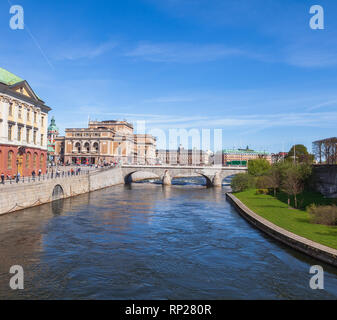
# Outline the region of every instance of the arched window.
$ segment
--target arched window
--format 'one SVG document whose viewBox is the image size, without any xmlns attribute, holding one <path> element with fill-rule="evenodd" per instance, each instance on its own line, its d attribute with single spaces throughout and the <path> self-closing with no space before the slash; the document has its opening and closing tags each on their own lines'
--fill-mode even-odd
<svg viewBox="0 0 337 320">
<path fill-rule="evenodd" d="M 29 151 L 26 155 L 26 161 L 25 165 L 27 169 L 30 167 L 31 155 Z"/>
<path fill-rule="evenodd" d="M 99 145 L 96 141 L 93 145 L 94 150 L 98 153 L 99 149 Z"/>
<path fill-rule="evenodd" d="M 40 157 L 40 168 L 41 170 L 44 166 L 44 154 L 41 154 Z"/>
<path fill-rule="evenodd" d="M 91 152 L 90 151 L 90 146 L 88 142 L 86 143 L 85 143 L 84 147 L 87 153 Z"/>
<path fill-rule="evenodd" d="M 13 163 L 12 165 L 13 159 L 14 152 L 13 151 L 9 151 L 8 153 L 7 166 L 8 169 L 12 169 L 13 167 Z"/>
<path fill-rule="evenodd" d="M 81 146 L 79 142 L 78 141 L 75 145 L 75 149 L 76 148 L 78 153 L 82 152 L 81 151 Z"/>
<path fill-rule="evenodd" d="M 34 153 L 33 160 L 33 168 L 35 169 L 37 165 L 37 153 Z"/>
</svg>

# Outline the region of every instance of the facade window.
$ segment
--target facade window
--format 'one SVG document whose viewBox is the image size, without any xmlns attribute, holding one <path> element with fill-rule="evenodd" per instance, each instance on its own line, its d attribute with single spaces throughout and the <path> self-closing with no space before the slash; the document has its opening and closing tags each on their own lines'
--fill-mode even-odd
<svg viewBox="0 0 337 320">
<path fill-rule="evenodd" d="M 12 169 L 13 153 L 13 151 L 9 151 L 8 153 L 8 157 L 7 162 L 8 160 L 7 167 L 8 169 Z"/>
<path fill-rule="evenodd" d="M 43 128 L 44 124 L 44 117 L 42 115 L 41 120 L 41 125 Z"/>
<path fill-rule="evenodd" d="M 38 122 L 37 121 L 37 113 L 38 112 L 34 111 L 34 123 Z"/>
<path fill-rule="evenodd" d="M 11 141 L 12 139 L 12 126 L 10 123 L 8 126 L 8 140 Z"/>
<path fill-rule="evenodd" d="M 33 160 L 33 168 L 35 169 L 36 168 L 37 160 L 37 155 L 38 154 L 34 153 Z"/>
<path fill-rule="evenodd" d="M 41 146 L 43 146 L 44 135 L 42 133 L 41 136 Z"/>
<path fill-rule="evenodd" d="M 43 168 L 44 160 L 44 156 L 42 153 L 40 156 L 40 168 L 42 169 Z"/>
<path fill-rule="evenodd" d="M 17 137 L 17 139 L 20 143 L 21 139 L 21 133 L 22 127 L 18 126 Z"/>
<path fill-rule="evenodd" d="M 28 169 L 29 168 L 30 160 L 30 156 L 31 156 L 29 152 L 26 154 L 26 168 Z"/>
<path fill-rule="evenodd" d="M 76 148 L 78 153 L 82 152 L 81 151 L 81 147 L 80 143 L 76 143 L 75 148 Z"/>
<path fill-rule="evenodd" d="M 27 121 L 30 121 L 30 111 L 28 108 L 27 113 Z"/>
<path fill-rule="evenodd" d="M 98 152 L 99 151 L 99 147 L 98 143 L 94 143 L 93 148 L 94 146 L 95 151 Z"/>
<path fill-rule="evenodd" d="M 21 119 L 22 119 L 22 107 L 19 107 L 18 112 L 18 118 Z"/>
<path fill-rule="evenodd" d="M 9 106 L 9 116 L 13 116 L 13 103 L 10 103 Z"/>
<path fill-rule="evenodd" d="M 28 144 L 30 141 L 30 130 L 28 127 L 26 130 L 26 140 Z"/>
<path fill-rule="evenodd" d="M 37 133 L 34 129 L 33 138 L 33 143 L 36 144 Z"/>
</svg>

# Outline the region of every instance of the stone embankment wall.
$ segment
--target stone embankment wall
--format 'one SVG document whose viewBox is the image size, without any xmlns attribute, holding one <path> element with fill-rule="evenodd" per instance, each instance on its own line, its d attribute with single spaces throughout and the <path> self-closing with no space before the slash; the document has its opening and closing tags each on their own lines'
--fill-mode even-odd
<svg viewBox="0 0 337 320">
<path fill-rule="evenodd" d="M 313 167 L 313 173 L 311 181 L 313 188 L 327 197 L 336 198 L 337 196 L 337 165 L 318 165 Z"/>
<path fill-rule="evenodd" d="M 239 200 L 233 194 L 227 193 L 226 196 L 229 201 L 234 205 L 240 214 L 242 216 L 252 224 L 259 229 L 275 239 L 278 240 L 287 245 L 310 256 L 337 267 L 337 250 L 320 244 L 307 239 L 297 235 L 277 226 L 269 221 L 256 214 L 252 211 Z"/>
<path fill-rule="evenodd" d="M 62 188 L 61 198 L 66 198 L 112 186 L 124 183 L 122 173 L 120 168 L 115 168 L 109 170 L 90 172 L 90 174 L 83 174 L 83 175 L 39 181 L 27 183 L 22 183 L 3 186 L 0 186 L 0 215 L 35 206 L 54 201 L 53 192 L 56 186 L 58 189 Z"/>
</svg>

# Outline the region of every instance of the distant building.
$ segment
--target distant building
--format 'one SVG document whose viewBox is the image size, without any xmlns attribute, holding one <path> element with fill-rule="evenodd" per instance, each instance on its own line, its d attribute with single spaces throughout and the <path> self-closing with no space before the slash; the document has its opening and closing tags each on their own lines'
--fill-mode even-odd
<svg viewBox="0 0 337 320">
<path fill-rule="evenodd" d="M 0 69 L 0 173 L 13 176 L 18 173 L 22 176 L 30 176 L 33 170 L 37 173 L 41 169 L 42 173 L 46 173 L 47 153 L 47 135 L 48 113 L 51 109 L 45 103 L 33 90 L 30 86 L 27 81 L 1 68 Z"/>
<path fill-rule="evenodd" d="M 135 135 L 133 132 L 133 125 L 125 121 L 110 120 L 106 121 L 90 121 L 87 128 L 70 128 L 65 130 L 65 136 L 56 138 L 55 154 L 58 156 L 61 162 L 71 164 L 85 164 L 89 165 L 96 164 L 98 165 L 115 162 L 124 164 L 145 163 L 151 164 L 155 162 L 156 139 L 150 135 Z"/>
<path fill-rule="evenodd" d="M 156 163 L 156 139 L 154 136 L 147 134 L 135 134 L 134 137 L 134 145 L 136 157 L 136 162 L 137 164 L 141 164 L 152 165 Z"/>
<path fill-rule="evenodd" d="M 275 153 L 271 154 L 271 157 L 272 163 L 277 163 L 284 160 L 285 158 L 288 154 L 287 152 L 278 152 L 280 153 Z"/>
<path fill-rule="evenodd" d="M 211 151 L 206 151 L 194 149 L 185 149 L 181 146 L 176 150 L 156 150 L 157 163 L 162 164 L 189 166 L 197 165 L 204 166 L 211 165 L 212 153 Z"/>
<path fill-rule="evenodd" d="M 268 162 L 272 163 L 271 155 L 267 152 L 263 151 L 256 151 L 251 149 L 249 149 L 248 145 L 246 149 L 241 149 L 223 150 L 223 165 L 226 166 L 247 166 L 249 160 L 257 159 L 262 158 L 266 159 Z"/>
<path fill-rule="evenodd" d="M 56 125 L 56 123 L 54 117 L 52 117 L 51 122 L 51 123 L 48 128 L 47 132 L 48 142 L 47 146 L 48 152 L 48 160 L 54 162 L 55 160 L 55 149 L 56 141 L 55 141 L 59 134 L 59 129 Z"/>
</svg>

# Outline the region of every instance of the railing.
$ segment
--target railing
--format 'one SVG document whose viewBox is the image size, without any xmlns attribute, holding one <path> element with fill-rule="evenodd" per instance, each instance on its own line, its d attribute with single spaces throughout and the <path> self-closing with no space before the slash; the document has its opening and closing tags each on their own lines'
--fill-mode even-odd
<svg viewBox="0 0 337 320">
<path fill-rule="evenodd" d="M 81 170 L 79 171 L 65 171 L 55 172 L 53 171 L 50 173 L 32 176 L 25 177 L 23 176 L 19 178 L 15 177 L 11 178 L 7 178 L 3 180 L 0 180 L 0 188 L 5 186 L 8 185 L 26 184 L 50 180 L 55 179 L 66 178 L 70 178 L 78 176 L 89 175 L 90 170 Z"/>
<path fill-rule="evenodd" d="M 5 177 L 4 181 L 0 180 L 0 189 L 6 186 L 11 185 L 26 184 L 39 182 L 58 179 L 67 178 L 71 178 L 81 176 L 88 175 L 92 173 L 100 172 L 110 170 L 110 169 L 119 167 L 119 165 L 114 166 L 110 166 L 88 169 L 82 169 L 78 167 L 74 169 L 60 171 L 54 170 L 46 174 L 24 177 L 24 176 L 20 177 L 19 179 L 15 177 L 9 179 Z"/>
</svg>

